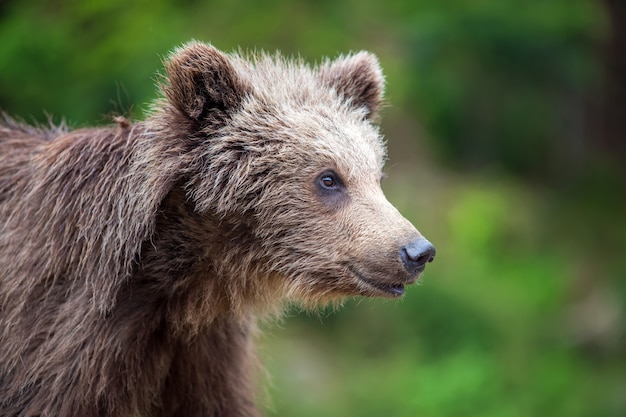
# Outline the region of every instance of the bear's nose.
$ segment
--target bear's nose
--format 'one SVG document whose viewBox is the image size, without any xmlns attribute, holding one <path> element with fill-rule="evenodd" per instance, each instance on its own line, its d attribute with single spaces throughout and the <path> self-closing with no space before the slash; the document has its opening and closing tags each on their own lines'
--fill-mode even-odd
<svg viewBox="0 0 626 417">
<path fill-rule="evenodd" d="M 413 241 L 401 248 L 401 257 L 405 268 L 409 273 L 414 274 L 423 271 L 427 262 L 433 262 L 436 252 L 435 247 L 426 239 L 422 237 Z"/>
</svg>

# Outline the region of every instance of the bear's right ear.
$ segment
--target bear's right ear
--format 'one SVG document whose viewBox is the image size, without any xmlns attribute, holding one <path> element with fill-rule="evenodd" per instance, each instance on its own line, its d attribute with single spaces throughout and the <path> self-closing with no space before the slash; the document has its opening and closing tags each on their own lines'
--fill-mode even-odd
<svg viewBox="0 0 626 417">
<path fill-rule="evenodd" d="M 195 120 L 200 120 L 206 116 L 212 111 L 228 112 L 239 105 L 249 90 L 246 85 L 239 77 L 228 56 L 212 46 L 199 42 L 190 42 L 173 52 L 166 61 L 167 83 L 164 87 L 164 91 L 170 103 L 189 118 Z"/>
<path fill-rule="evenodd" d="M 334 89 L 354 106 L 364 108 L 367 118 L 372 119 L 377 115 L 383 101 L 385 82 L 379 62 L 375 55 L 367 52 L 360 52 L 355 54 L 340 57 L 333 61 L 328 61 L 319 67 L 319 75 L 324 83 Z"/>
</svg>

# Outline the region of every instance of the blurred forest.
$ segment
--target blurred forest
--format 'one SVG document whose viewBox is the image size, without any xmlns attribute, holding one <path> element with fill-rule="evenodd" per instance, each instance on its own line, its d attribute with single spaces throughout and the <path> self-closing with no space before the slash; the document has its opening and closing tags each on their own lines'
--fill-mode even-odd
<svg viewBox="0 0 626 417">
<path fill-rule="evenodd" d="M 104 123 L 120 112 L 140 120 L 156 96 L 155 79 L 169 50 L 192 38 L 212 42 L 221 50 L 262 49 L 301 56 L 311 63 L 349 51 L 365 49 L 377 53 L 387 76 L 388 104 L 381 123 L 391 150 L 384 187 L 388 197 L 437 247 L 439 253 L 418 286 L 409 289 L 403 301 L 353 300 L 337 311 L 302 313 L 294 308 L 280 323 L 267 323 L 261 346 L 269 373 L 266 406 L 268 416 L 520 416 L 625 416 L 626 408 L 626 3 L 621 0 L 362 0 L 256 1 L 6 0 L 0 3 L 0 108 L 29 122 L 66 121 L 73 127 Z"/>
</svg>

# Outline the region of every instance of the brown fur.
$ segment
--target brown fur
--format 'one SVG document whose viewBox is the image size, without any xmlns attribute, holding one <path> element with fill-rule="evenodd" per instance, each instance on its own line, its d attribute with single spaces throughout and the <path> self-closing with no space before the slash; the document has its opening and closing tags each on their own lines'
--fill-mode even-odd
<svg viewBox="0 0 626 417">
<path fill-rule="evenodd" d="M 162 96 L 145 122 L 132 123 L 120 117 L 114 126 L 75 130 L 30 128 L 7 119 L 0 127 L 0 416 L 258 416 L 254 386 L 256 364 L 252 342 L 257 317 L 280 310 L 281 305 L 292 300 L 309 307 L 353 295 L 390 296 L 380 286 L 411 282 L 398 255 L 398 247 L 419 234 L 385 199 L 378 185 L 385 156 L 382 140 L 372 121 L 382 101 L 383 78 L 374 56 L 364 52 L 328 61 L 316 68 L 265 55 L 246 57 L 223 54 L 207 44 L 193 42 L 174 52 L 167 61 Z M 320 173 L 330 169 L 341 175 L 342 192 L 325 192 L 318 187 Z"/>
</svg>

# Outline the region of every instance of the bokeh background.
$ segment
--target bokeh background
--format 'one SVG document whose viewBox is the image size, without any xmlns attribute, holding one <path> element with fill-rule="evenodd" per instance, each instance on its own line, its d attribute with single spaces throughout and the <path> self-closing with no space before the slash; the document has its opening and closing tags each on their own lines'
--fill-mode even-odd
<svg viewBox="0 0 626 417">
<path fill-rule="evenodd" d="M 301 56 L 311 63 L 344 52 L 365 49 L 377 53 L 386 72 L 388 105 L 381 124 L 389 143 L 390 155 L 384 187 L 389 198 L 438 248 L 437 260 L 429 266 L 420 285 L 410 288 L 402 301 L 352 300 L 339 310 L 311 314 L 292 309 L 282 321 L 263 324 L 262 351 L 268 370 L 265 407 L 268 416 L 625 416 L 626 404 L 626 3 L 620 0 L 365 0 L 255 1 L 5 0 L 0 3 L 0 109 L 30 122 L 62 121 L 74 127 L 107 123 L 115 113 L 142 119 L 156 95 L 155 80 L 163 59 L 172 48 L 191 38 L 211 42 L 222 50 L 261 49 Z"/>
</svg>

